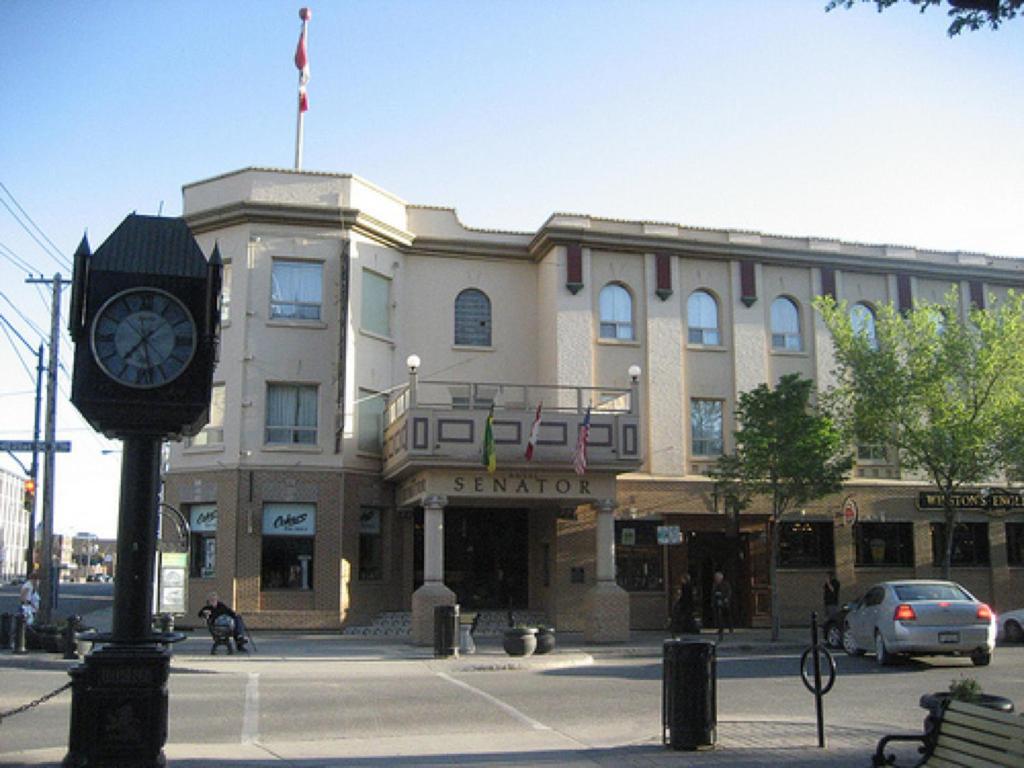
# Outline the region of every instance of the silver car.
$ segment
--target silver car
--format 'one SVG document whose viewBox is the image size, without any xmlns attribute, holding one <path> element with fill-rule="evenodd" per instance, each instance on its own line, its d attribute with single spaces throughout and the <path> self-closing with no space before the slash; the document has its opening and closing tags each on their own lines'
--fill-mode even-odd
<svg viewBox="0 0 1024 768">
<path fill-rule="evenodd" d="M 997 627 L 995 615 L 989 606 L 981 602 L 962 586 L 954 582 L 933 580 L 905 580 L 884 582 L 872 586 L 861 599 L 851 603 L 845 618 L 843 637 L 844 650 L 851 655 L 859 655 L 872 649 L 880 666 L 891 663 L 896 656 L 953 655 L 968 655 L 976 666 L 988 665 L 996 642 Z"/>
</svg>

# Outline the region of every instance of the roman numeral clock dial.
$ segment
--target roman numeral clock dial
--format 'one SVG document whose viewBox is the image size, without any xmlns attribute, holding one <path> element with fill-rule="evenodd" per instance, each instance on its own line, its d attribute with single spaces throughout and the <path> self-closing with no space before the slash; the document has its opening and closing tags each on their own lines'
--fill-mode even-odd
<svg viewBox="0 0 1024 768">
<path fill-rule="evenodd" d="M 152 389 L 172 382 L 182 374 L 192 360 L 197 344 L 196 324 L 188 309 L 173 295 L 157 289 L 131 289 L 117 294 L 105 302 L 97 313 L 92 327 L 91 344 L 94 358 L 106 375 L 122 385 L 139 389 Z"/>
</svg>

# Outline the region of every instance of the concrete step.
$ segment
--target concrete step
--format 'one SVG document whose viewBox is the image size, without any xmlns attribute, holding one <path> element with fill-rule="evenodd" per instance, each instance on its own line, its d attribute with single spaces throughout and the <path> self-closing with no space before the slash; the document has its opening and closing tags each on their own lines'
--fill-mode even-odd
<svg viewBox="0 0 1024 768">
<path fill-rule="evenodd" d="M 510 614 L 512 624 L 525 624 L 529 626 L 536 626 L 548 623 L 544 612 L 523 610 L 517 611 L 483 610 L 462 612 L 461 621 L 466 624 L 476 618 L 475 637 L 500 637 L 504 629 L 510 625 Z M 344 635 L 362 637 L 384 637 L 405 638 L 409 636 L 411 629 L 411 612 L 382 612 L 376 616 L 370 624 L 365 626 L 348 626 L 343 631 Z"/>
</svg>

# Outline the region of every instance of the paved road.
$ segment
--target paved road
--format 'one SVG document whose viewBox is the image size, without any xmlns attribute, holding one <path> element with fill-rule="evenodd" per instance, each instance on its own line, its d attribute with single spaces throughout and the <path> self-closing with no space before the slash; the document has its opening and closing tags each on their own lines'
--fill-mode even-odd
<svg viewBox="0 0 1024 768">
<path fill-rule="evenodd" d="M 436 661 L 408 647 L 314 635 L 280 635 L 259 639 L 259 653 L 251 657 L 209 657 L 206 638 L 192 638 L 179 647 L 170 684 L 171 715 L 167 753 L 175 765 L 215 765 L 217 759 L 247 759 L 246 766 L 288 759 L 299 765 L 588 765 L 798 765 L 863 766 L 879 735 L 896 731 L 920 731 L 923 715 L 916 702 L 922 693 L 946 689 L 952 679 L 965 675 L 977 678 L 987 692 L 1000 693 L 1024 705 L 1024 647 L 1000 648 L 990 668 L 976 668 L 964 660 L 935 660 L 879 669 L 870 658 L 839 658 L 840 678 L 825 704 L 830 750 L 824 754 L 816 748 L 813 701 L 795 675 L 799 654 L 768 649 L 731 650 L 727 639 L 718 661 L 719 750 L 696 757 L 666 752 L 660 745 L 661 681 L 660 648 L 656 642 L 630 649 L 571 648 L 562 653 L 563 668 L 507 670 L 494 651 L 456 661 Z M 68 700 L 65 695 L 18 717 L 19 727 L 0 726 L 0 765 L 23 749 L 18 758 L 37 764 L 60 757 L 67 741 Z M 27 661 L 12 667 L 9 657 L 2 657 L 4 685 L 0 689 L 0 711 L 57 686 L 67 679 L 63 667 Z"/>
<path fill-rule="evenodd" d="M 55 619 L 62 620 L 69 615 L 84 615 L 110 608 L 113 600 L 113 583 L 65 583 L 59 584 L 58 601 L 54 615 Z M 15 613 L 18 607 L 19 585 L 2 585 L 0 589 L 0 613 Z"/>
</svg>

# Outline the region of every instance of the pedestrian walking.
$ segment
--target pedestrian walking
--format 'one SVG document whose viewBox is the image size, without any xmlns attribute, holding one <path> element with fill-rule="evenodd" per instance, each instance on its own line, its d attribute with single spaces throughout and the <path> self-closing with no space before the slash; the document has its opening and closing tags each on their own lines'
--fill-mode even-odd
<svg viewBox="0 0 1024 768">
<path fill-rule="evenodd" d="M 25 621 L 26 625 L 30 625 L 34 622 L 34 618 L 40 604 L 39 587 L 39 572 L 34 570 L 21 586 L 19 595 L 20 607 L 20 611 L 25 617 Z"/>
<path fill-rule="evenodd" d="M 699 629 L 694 618 L 695 601 L 692 581 L 689 573 L 684 573 L 681 580 L 678 598 L 672 608 L 669 627 L 672 635 L 677 636 L 686 633 L 697 633 Z"/>
<path fill-rule="evenodd" d="M 839 599 L 840 583 L 834 571 L 830 571 L 828 575 L 828 579 L 825 583 L 823 589 L 823 595 L 825 614 L 828 619 L 832 619 L 837 615 L 839 608 Z"/>
<path fill-rule="evenodd" d="M 729 633 L 733 632 L 733 622 L 731 608 L 732 592 L 731 585 L 725 580 L 724 575 L 721 571 L 715 571 L 713 579 L 713 584 L 711 596 L 714 622 L 717 629 L 718 640 L 722 639 L 726 625 L 728 625 Z"/>
</svg>

